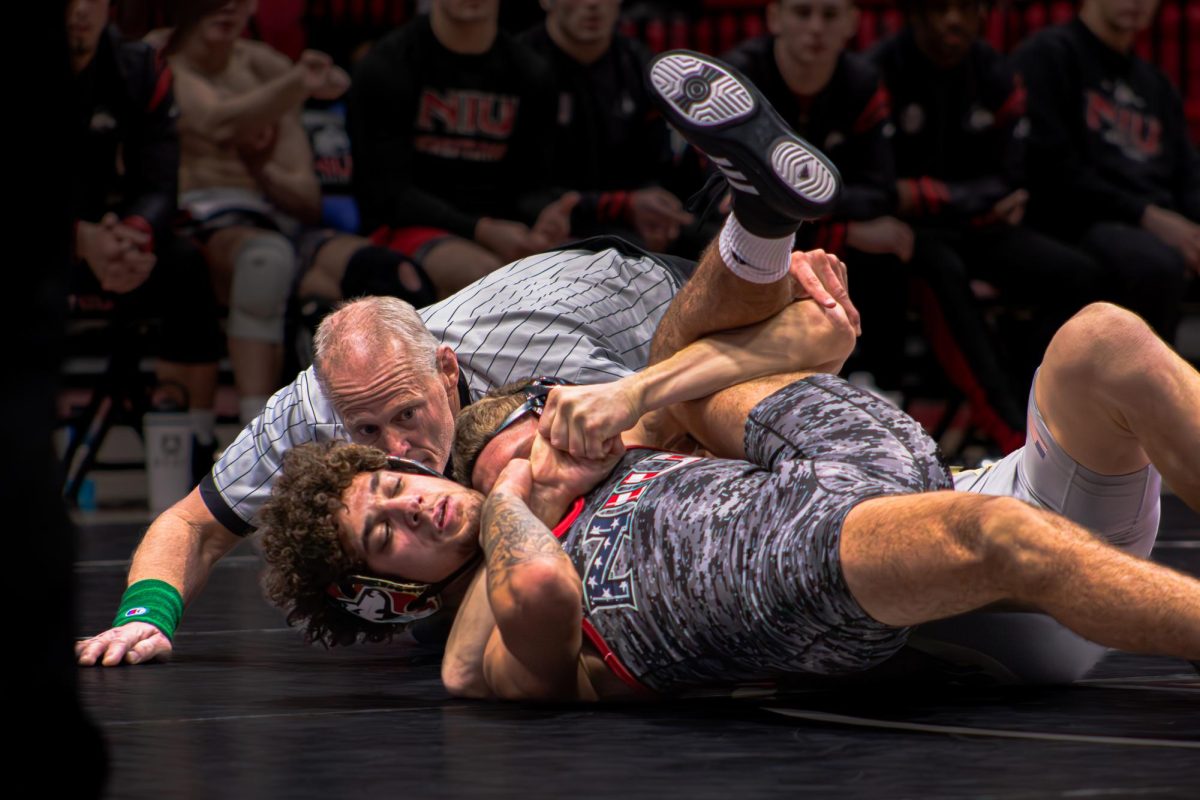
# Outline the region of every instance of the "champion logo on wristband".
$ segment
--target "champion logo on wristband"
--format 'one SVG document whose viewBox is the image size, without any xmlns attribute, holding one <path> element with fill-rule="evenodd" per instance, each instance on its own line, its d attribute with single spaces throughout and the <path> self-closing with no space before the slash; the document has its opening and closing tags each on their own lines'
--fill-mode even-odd
<svg viewBox="0 0 1200 800">
<path fill-rule="evenodd" d="M 131 609 L 130 609 L 125 613 L 124 617 L 130 617 L 142 615 L 148 613 L 148 609 L 145 607 L 136 607 Z"/>
</svg>

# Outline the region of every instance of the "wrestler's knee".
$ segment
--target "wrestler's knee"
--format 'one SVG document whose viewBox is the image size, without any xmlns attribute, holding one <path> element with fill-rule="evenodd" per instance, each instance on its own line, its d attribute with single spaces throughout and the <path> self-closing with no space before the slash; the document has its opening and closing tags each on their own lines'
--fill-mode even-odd
<svg viewBox="0 0 1200 800">
<path fill-rule="evenodd" d="M 283 340 L 285 311 L 296 267 L 295 249 L 284 236 L 271 232 L 264 232 L 245 241 L 234 257 L 232 282 L 230 294 L 228 332 L 231 337 L 277 343 Z"/>
<path fill-rule="evenodd" d="M 1010 598 L 1024 599 L 1036 595 L 1048 580 L 1054 580 L 1056 558 L 1055 554 L 1061 544 L 1045 513 L 1020 500 L 1009 497 L 989 497 L 978 508 L 978 524 L 969 537 L 960 537 L 960 544 L 971 548 L 976 560 L 983 568 L 983 573 L 1004 586 Z"/>
<path fill-rule="evenodd" d="M 1108 303 L 1093 303 L 1084 308 L 1064 324 L 1054 337 L 1047 351 L 1044 368 L 1055 371 L 1057 376 L 1095 386 L 1117 387 L 1146 375 L 1148 369 L 1158 357 L 1165 355 L 1165 346 L 1143 319 L 1127 309 Z"/>
</svg>

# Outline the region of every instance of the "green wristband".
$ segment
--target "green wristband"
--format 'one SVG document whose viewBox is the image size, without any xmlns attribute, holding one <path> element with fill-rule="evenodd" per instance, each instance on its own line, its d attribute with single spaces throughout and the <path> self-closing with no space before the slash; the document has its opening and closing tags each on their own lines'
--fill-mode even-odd
<svg viewBox="0 0 1200 800">
<path fill-rule="evenodd" d="M 128 587 L 122 597 L 118 612 L 113 624 L 114 628 L 132 622 L 144 622 L 155 626 L 170 640 L 179 624 L 183 609 L 183 600 L 181 594 L 172 586 L 164 581 L 153 579 L 145 579 L 137 582 Z"/>
</svg>

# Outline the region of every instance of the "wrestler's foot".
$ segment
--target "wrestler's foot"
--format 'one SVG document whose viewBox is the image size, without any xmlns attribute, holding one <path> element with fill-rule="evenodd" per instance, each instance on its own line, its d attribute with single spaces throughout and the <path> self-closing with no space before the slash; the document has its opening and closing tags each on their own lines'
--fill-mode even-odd
<svg viewBox="0 0 1200 800">
<path fill-rule="evenodd" d="M 716 59 L 689 51 L 677 50 L 660 54 L 650 62 L 648 73 L 652 96 L 671 124 L 692 144 L 705 153 L 725 176 L 731 187 L 734 213 L 744 228 L 758 236 L 775 239 L 792 234 L 801 220 L 818 218 L 830 212 L 840 192 L 841 180 L 837 169 L 825 155 L 795 134 L 749 80 L 733 68 Z"/>
</svg>

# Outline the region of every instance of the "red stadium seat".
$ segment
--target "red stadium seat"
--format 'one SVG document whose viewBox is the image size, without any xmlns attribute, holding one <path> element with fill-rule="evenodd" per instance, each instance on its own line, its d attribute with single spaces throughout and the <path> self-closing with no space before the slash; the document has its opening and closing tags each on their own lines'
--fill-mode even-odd
<svg viewBox="0 0 1200 800">
<path fill-rule="evenodd" d="M 900 30 L 904 24 L 904 20 L 902 12 L 896 8 L 888 8 L 883 13 L 881 17 L 881 25 L 879 31 L 880 38 L 884 38 L 893 34 Z"/>
<path fill-rule="evenodd" d="M 743 16 L 742 22 L 743 38 L 748 39 L 756 38 L 765 34 L 766 30 L 765 21 L 762 15 L 758 13 L 749 13 Z"/>
<path fill-rule="evenodd" d="M 260 5 L 255 15 L 255 26 L 261 39 L 294 60 L 306 47 L 306 32 L 302 21 L 306 11 L 306 0 L 273 0 L 273 2 L 265 2 Z"/>
<path fill-rule="evenodd" d="M 1058 0 L 1051 5 L 1050 16 L 1051 23 L 1056 25 L 1065 23 L 1072 19 L 1076 14 L 1076 7 L 1074 3 L 1069 0 Z"/>
<path fill-rule="evenodd" d="M 878 39 L 877 31 L 878 19 L 878 13 L 875 9 L 863 8 L 860 14 L 860 21 L 855 40 L 855 48 L 861 51 L 869 49 Z"/>
<path fill-rule="evenodd" d="M 999 7 L 992 7 L 985 25 L 985 37 L 991 46 L 995 49 L 1002 52 L 1006 49 L 1007 43 L 1006 31 L 1007 27 L 1007 10 Z"/>
<path fill-rule="evenodd" d="M 705 17 L 696 22 L 693 31 L 693 45 L 694 49 L 700 52 L 710 54 L 716 54 L 714 49 L 713 30 L 713 24 L 711 18 Z"/>
<path fill-rule="evenodd" d="M 686 16 L 682 15 L 676 15 L 670 22 L 668 39 L 669 43 L 669 49 L 689 49 L 693 46 L 690 41 L 688 21 Z"/>
<path fill-rule="evenodd" d="M 1047 11 L 1045 6 L 1039 3 L 1028 5 L 1023 16 L 1022 34 L 1022 38 L 1043 28 L 1046 26 L 1048 17 Z"/>
<path fill-rule="evenodd" d="M 666 27 L 664 21 L 659 18 L 654 18 L 647 21 L 643 33 L 643 41 L 651 53 L 659 53 L 666 49 Z"/>
<path fill-rule="evenodd" d="M 1159 43 L 1158 54 L 1160 67 L 1176 86 L 1180 86 L 1183 78 L 1183 71 L 1180 54 L 1180 27 L 1182 14 L 1179 5 L 1175 3 L 1169 3 L 1161 8 L 1155 30 Z"/>
</svg>

